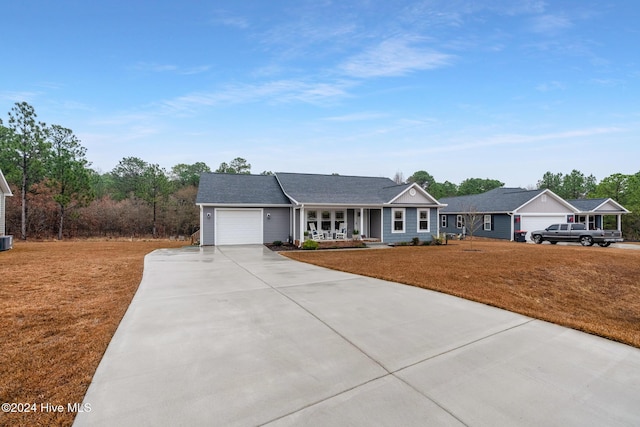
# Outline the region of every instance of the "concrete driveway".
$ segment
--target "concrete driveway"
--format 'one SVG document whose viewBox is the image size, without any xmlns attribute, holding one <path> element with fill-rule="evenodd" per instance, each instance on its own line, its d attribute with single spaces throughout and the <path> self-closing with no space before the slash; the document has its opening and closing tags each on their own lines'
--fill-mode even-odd
<svg viewBox="0 0 640 427">
<path fill-rule="evenodd" d="M 299 426 L 640 426 L 640 350 L 624 345 L 484 305 L 404 285 L 329 270 L 289 260 L 259 245 L 200 249 L 160 250 L 147 255 L 141 285 L 98 367 L 85 399 L 92 411 L 78 414 L 75 426 Z"/>
</svg>

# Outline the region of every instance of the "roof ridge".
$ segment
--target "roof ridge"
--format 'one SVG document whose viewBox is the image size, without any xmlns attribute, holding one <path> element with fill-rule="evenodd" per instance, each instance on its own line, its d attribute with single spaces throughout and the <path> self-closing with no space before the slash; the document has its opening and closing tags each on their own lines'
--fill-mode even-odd
<svg viewBox="0 0 640 427">
<path fill-rule="evenodd" d="M 356 178 L 378 179 L 391 180 L 387 177 L 376 177 L 360 175 L 353 175 L 331 174 L 323 174 L 315 173 L 301 172 L 303 173 L 297 172 L 275 172 L 275 175 L 282 174 L 297 175 L 318 176 L 331 177 Z"/>
</svg>

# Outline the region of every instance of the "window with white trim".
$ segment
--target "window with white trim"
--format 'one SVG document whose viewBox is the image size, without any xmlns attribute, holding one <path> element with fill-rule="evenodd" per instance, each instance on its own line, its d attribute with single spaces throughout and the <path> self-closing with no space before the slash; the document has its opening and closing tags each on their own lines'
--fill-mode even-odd
<svg viewBox="0 0 640 427">
<path fill-rule="evenodd" d="M 328 211 L 321 211 L 321 225 L 320 227 L 323 232 L 329 232 L 332 230 L 331 225 L 331 212 L 327 210 Z"/>
<path fill-rule="evenodd" d="M 405 208 L 393 208 L 392 211 L 392 233 L 405 233 Z"/>
<path fill-rule="evenodd" d="M 429 232 L 430 228 L 429 227 L 430 209 L 417 209 L 417 231 L 420 232 Z"/>
<path fill-rule="evenodd" d="M 448 221 L 447 220 L 447 215 L 441 215 L 441 226 L 444 228 L 448 227 L 447 226 Z"/>
<path fill-rule="evenodd" d="M 334 230 L 336 231 L 340 231 L 341 229 L 341 225 L 344 224 L 346 228 L 346 215 L 345 211 L 335 211 L 334 214 L 335 218 L 334 225 Z"/>
<path fill-rule="evenodd" d="M 313 224 L 317 231 L 318 227 L 317 220 L 317 211 L 313 210 L 308 210 L 306 213 L 307 219 L 307 223 L 306 230 L 309 231 L 312 229 L 311 224 Z"/>
<path fill-rule="evenodd" d="M 462 229 L 464 225 L 464 219 L 463 215 L 457 215 L 456 218 L 456 228 L 458 229 Z"/>
<path fill-rule="evenodd" d="M 484 215 L 484 225 L 483 227 L 484 231 L 491 231 L 492 229 L 492 215 Z"/>
</svg>

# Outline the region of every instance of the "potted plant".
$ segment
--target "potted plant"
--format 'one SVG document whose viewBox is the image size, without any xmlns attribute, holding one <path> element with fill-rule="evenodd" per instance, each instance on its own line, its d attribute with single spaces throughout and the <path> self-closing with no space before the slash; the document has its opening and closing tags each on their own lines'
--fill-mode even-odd
<svg viewBox="0 0 640 427">
<path fill-rule="evenodd" d="M 304 231 L 304 239 L 305 241 L 309 239 L 309 231 Z"/>
<path fill-rule="evenodd" d="M 352 232 L 353 241 L 354 240 L 359 240 L 359 234 L 360 234 L 358 229 L 354 229 Z"/>
</svg>

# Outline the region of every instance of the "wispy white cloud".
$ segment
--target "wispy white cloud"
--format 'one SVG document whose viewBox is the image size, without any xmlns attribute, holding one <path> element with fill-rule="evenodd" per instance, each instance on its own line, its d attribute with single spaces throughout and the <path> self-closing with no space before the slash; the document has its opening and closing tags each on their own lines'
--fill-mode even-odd
<svg viewBox="0 0 640 427">
<path fill-rule="evenodd" d="M 514 16 L 544 13 L 546 6 L 545 0 L 499 0 L 483 1 L 471 0 L 427 0 L 413 3 L 403 9 L 399 17 L 403 22 L 422 23 L 432 28 L 435 26 L 462 27 L 470 16 L 486 11 L 501 15 Z"/>
<path fill-rule="evenodd" d="M 184 75 L 190 75 L 199 74 L 207 71 L 211 69 L 211 65 L 201 65 L 203 66 L 199 66 L 188 68 L 186 68 L 178 70 L 178 73 Z"/>
<path fill-rule="evenodd" d="M 311 55 L 316 58 L 342 50 L 352 42 L 352 37 L 358 37 L 356 24 L 349 22 L 319 22 L 312 20 L 303 20 L 272 28 L 259 35 L 260 44 L 267 50 L 277 53 L 278 58 L 292 58 Z"/>
<path fill-rule="evenodd" d="M 339 116 L 333 116 L 322 119 L 326 121 L 341 122 L 348 122 L 361 121 L 374 120 L 389 116 L 385 113 L 369 112 L 361 112 L 357 113 L 343 115 Z"/>
<path fill-rule="evenodd" d="M 163 73 L 167 72 L 184 75 L 190 75 L 202 73 L 207 71 L 212 67 L 208 65 L 189 67 L 184 68 L 173 64 L 163 64 L 144 62 L 138 62 L 129 68 L 142 72 Z"/>
<path fill-rule="evenodd" d="M 562 90 L 566 89 L 565 85 L 563 83 L 556 81 L 549 81 L 551 82 L 546 82 L 539 84 L 536 86 L 536 90 L 543 92 L 546 92 L 558 90 Z"/>
<path fill-rule="evenodd" d="M 593 78 L 589 80 L 590 83 L 601 86 L 610 87 L 617 86 L 625 82 L 621 79 L 611 79 L 597 78 Z"/>
<path fill-rule="evenodd" d="M 350 96 L 346 90 L 355 84 L 349 81 L 328 82 L 308 82 L 300 80 L 277 80 L 253 85 L 247 84 L 229 85 L 220 91 L 202 92 L 196 92 L 162 102 L 163 105 L 173 110 L 184 111 L 203 106 L 215 106 L 225 104 L 239 104 L 260 101 L 274 104 L 283 103 L 299 102 L 313 104 L 322 104 Z"/>
<path fill-rule="evenodd" d="M 363 78 L 391 76 L 402 76 L 415 71 L 439 68 L 450 65 L 454 61 L 454 56 L 442 53 L 428 47 L 417 45 L 426 42 L 423 38 L 405 36 L 386 40 L 362 53 L 350 58 L 339 67 L 344 73 L 352 77 Z"/>
<path fill-rule="evenodd" d="M 24 102 L 32 103 L 36 98 L 42 94 L 41 92 L 29 91 L 4 91 L 0 93 L 0 100 L 15 102 L 21 102 L 26 101 Z"/>
<path fill-rule="evenodd" d="M 244 30 L 250 27 L 250 21 L 244 16 L 231 12 L 227 10 L 218 9 L 213 12 L 213 16 L 211 19 L 211 23 L 215 25 L 220 25 L 236 29 Z"/>
<path fill-rule="evenodd" d="M 177 66 L 170 64 L 163 64 L 143 62 L 138 62 L 130 67 L 130 68 L 137 71 L 152 72 L 162 72 L 175 71 L 177 68 Z"/>
<path fill-rule="evenodd" d="M 500 134 L 474 140 L 470 142 L 453 143 L 417 150 L 410 150 L 413 155 L 417 154 L 466 151 L 473 149 L 495 146 L 515 145 L 538 144 L 544 142 L 582 138 L 617 133 L 625 131 L 625 129 L 618 127 L 598 127 L 596 128 L 589 128 L 534 135 L 516 134 Z M 402 154 L 408 154 L 405 150 Z"/>
<path fill-rule="evenodd" d="M 565 16 L 547 14 L 533 17 L 531 23 L 530 30 L 536 33 L 553 36 L 564 30 L 572 27 L 573 23 Z"/>
</svg>

